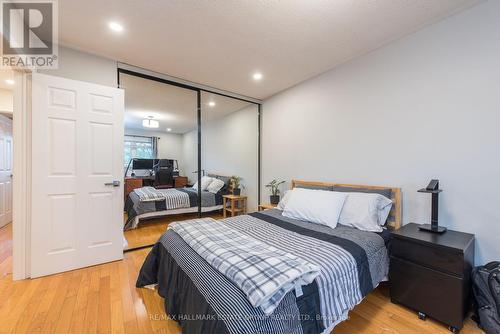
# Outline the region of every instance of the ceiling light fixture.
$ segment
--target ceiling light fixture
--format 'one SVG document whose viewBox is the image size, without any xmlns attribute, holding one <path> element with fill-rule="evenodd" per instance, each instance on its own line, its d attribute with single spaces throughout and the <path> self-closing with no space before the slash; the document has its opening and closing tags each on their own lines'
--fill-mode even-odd
<svg viewBox="0 0 500 334">
<path fill-rule="evenodd" d="M 116 32 L 122 32 L 124 29 L 122 25 L 120 23 L 116 22 L 109 22 L 108 25 L 108 27 L 112 30 Z"/>
<path fill-rule="evenodd" d="M 263 76 L 262 73 L 258 72 L 257 72 L 252 75 L 254 76 L 252 76 L 255 81 L 259 81 L 262 80 Z"/>
<path fill-rule="evenodd" d="M 173 130 L 170 128 L 165 129 L 168 131 L 166 132 L 171 132 Z"/>
<path fill-rule="evenodd" d="M 5 82 L 9 85 L 14 85 L 15 83 L 15 81 L 11 79 L 6 79 Z"/>
<path fill-rule="evenodd" d="M 153 119 L 153 116 L 148 116 L 148 118 L 147 119 L 143 119 L 142 122 L 143 127 L 150 128 L 158 128 L 159 126 L 159 121 Z"/>
<path fill-rule="evenodd" d="M 213 107 L 217 104 L 213 101 L 209 101 L 211 102 L 208 102 L 208 105 L 211 107 Z"/>
</svg>

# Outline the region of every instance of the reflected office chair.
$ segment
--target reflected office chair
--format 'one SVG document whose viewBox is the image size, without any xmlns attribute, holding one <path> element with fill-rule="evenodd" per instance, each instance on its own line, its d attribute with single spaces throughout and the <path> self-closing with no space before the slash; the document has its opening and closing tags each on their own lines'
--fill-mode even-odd
<svg viewBox="0 0 500 334">
<path fill-rule="evenodd" d="M 154 185 L 155 188 L 159 189 L 174 188 L 173 168 L 169 167 L 167 168 L 162 168 L 157 170 L 155 174 L 155 178 Z"/>
</svg>

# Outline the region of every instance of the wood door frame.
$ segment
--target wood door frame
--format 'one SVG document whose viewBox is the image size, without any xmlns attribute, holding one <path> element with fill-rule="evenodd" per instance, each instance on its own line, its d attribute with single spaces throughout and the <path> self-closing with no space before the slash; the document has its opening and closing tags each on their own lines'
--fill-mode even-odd
<svg viewBox="0 0 500 334">
<path fill-rule="evenodd" d="M 13 176 L 12 186 L 13 214 L 13 280 L 18 280 L 30 277 L 30 237 L 31 189 L 31 72 L 27 72 L 15 71 L 15 85 L 13 93 L 13 166 L 12 170 Z"/>
</svg>

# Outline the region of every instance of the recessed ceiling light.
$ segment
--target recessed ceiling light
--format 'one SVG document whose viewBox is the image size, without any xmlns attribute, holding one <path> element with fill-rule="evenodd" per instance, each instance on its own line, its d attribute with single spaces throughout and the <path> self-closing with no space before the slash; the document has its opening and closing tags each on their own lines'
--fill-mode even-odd
<svg viewBox="0 0 500 334">
<path fill-rule="evenodd" d="M 15 81 L 11 79 L 6 79 L 5 82 L 9 85 L 14 85 L 15 83 Z"/>
<path fill-rule="evenodd" d="M 171 132 L 173 130 L 170 128 L 165 129 L 168 131 L 166 132 Z"/>
<path fill-rule="evenodd" d="M 147 119 L 143 119 L 142 122 L 143 127 L 150 128 L 158 128 L 159 126 L 159 121 L 153 119 L 153 116 L 148 116 L 148 118 Z"/>
<path fill-rule="evenodd" d="M 257 72 L 252 75 L 254 76 L 252 76 L 255 81 L 260 81 L 263 77 L 262 73 L 258 72 Z"/>
<path fill-rule="evenodd" d="M 213 107 L 217 104 L 213 101 L 209 101 L 211 102 L 208 102 L 208 105 L 211 107 Z"/>
<path fill-rule="evenodd" d="M 112 30 L 116 32 L 122 32 L 124 29 L 122 25 L 119 23 L 113 21 L 108 23 L 108 27 Z"/>
</svg>

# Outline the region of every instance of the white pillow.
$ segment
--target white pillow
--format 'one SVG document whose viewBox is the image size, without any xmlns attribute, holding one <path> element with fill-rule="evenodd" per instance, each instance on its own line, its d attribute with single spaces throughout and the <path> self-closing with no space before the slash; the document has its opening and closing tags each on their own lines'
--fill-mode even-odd
<svg viewBox="0 0 500 334">
<path fill-rule="evenodd" d="M 280 210 L 284 210 L 287 203 L 290 197 L 292 192 L 291 190 L 287 190 L 284 194 L 284 195 L 279 202 L 276 208 Z"/>
<path fill-rule="evenodd" d="M 282 215 L 286 217 L 297 219 L 328 226 L 332 228 L 336 227 L 347 194 L 338 192 L 297 188 L 295 188 L 289 193 L 291 193 Z"/>
<path fill-rule="evenodd" d="M 209 186 L 213 179 L 213 178 L 207 176 L 203 176 L 201 179 L 201 189 L 202 191 L 206 191 L 208 186 Z M 198 189 L 198 182 L 197 182 L 193 185 L 193 189 Z"/>
<path fill-rule="evenodd" d="M 380 232 L 384 229 L 380 226 L 384 224 L 388 214 L 392 205 L 392 201 L 383 195 L 372 193 L 368 193 L 346 192 L 347 196 L 339 220 L 339 224 L 356 228 L 363 231 Z M 383 224 L 379 223 L 381 219 L 383 219 Z M 382 217 L 385 213 L 385 218 Z"/>
<path fill-rule="evenodd" d="M 291 194 L 292 196 L 292 192 L 291 190 L 287 190 L 281 199 L 276 207 L 276 209 L 283 210 L 285 210 L 286 203 L 288 203 L 288 199 L 289 201 Z"/>
<path fill-rule="evenodd" d="M 207 188 L 206 190 L 214 194 L 215 194 L 221 190 L 224 186 L 225 185 L 224 181 L 221 180 L 216 178 L 213 178 L 212 182 L 210 184 Z"/>
<path fill-rule="evenodd" d="M 379 211 L 379 217 L 378 222 L 380 226 L 382 226 L 386 224 L 388 217 L 392 208 L 392 202 L 391 200 L 391 205 L 388 205 Z M 386 198 L 387 197 L 383 196 L 384 197 Z"/>
</svg>

